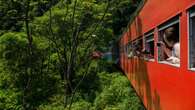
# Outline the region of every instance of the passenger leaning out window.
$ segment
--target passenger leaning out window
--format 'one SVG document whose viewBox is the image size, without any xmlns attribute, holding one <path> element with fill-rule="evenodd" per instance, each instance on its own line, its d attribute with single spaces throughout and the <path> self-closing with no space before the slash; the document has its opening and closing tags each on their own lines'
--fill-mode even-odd
<svg viewBox="0 0 195 110">
<path fill-rule="evenodd" d="M 179 35 L 176 33 L 180 33 L 174 28 L 176 27 L 170 27 L 166 29 L 163 34 L 163 41 L 160 42 L 160 45 L 163 50 L 163 53 L 164 51 L 166 61 L 167 61 L 174 64 L 180 64 L 180 50 Z"/>
</svg>

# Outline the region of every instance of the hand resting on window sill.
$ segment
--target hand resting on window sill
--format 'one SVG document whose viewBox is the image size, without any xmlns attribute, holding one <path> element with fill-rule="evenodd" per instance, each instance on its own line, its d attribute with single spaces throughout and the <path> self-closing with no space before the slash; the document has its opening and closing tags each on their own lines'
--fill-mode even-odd
<svg viewBox="0 0 195 110">
<path fill-rule="evenodd" d="M 176 57 L 172 56 L 166 59 L 166 60 L 171 63 L 176 64 L 180 64 L 180 59 Z"/>
</svg>

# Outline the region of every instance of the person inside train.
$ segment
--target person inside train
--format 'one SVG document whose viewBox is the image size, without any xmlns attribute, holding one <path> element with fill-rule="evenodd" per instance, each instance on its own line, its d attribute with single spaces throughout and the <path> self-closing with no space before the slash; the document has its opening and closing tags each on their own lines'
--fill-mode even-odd
<svg viewBox="0 0 195 110">
<path fill-rule="evenodd" d="M 142 51 L 143 50 L 142 46 L 143 40 L 141 39 L 137 40 L 136 39 L 134 46 L 133 44 L 134 48 L 133 46 L 134 52 L 134 56 L 141 58 L 143 58 L 143 54 L 144 55 Z"/>
<path fill-rule="evenodd" d="M 128 50 L 128 58 L 134 57 L 133 56 L 133 50 L 132 45 L 133 44 L 129 43 L 127 48 Z"/>
<path fill-rule="evenodd" d="M 161 45 L 160 45 L 163 50 L 164 54 L 165 54 L 166 58 L 165 57 L 166 61 L 167 61 L 174 64 L 180 64 L 180 48 L 179 37 L 178 33 L 179 33 L 177 29 L 175 29 L 177 28 L 173 26 L 171 27 L 170 27 L 166 29 L 165 30 L 163 34 L 163 41 L 160 42 Z"/>
</svg>

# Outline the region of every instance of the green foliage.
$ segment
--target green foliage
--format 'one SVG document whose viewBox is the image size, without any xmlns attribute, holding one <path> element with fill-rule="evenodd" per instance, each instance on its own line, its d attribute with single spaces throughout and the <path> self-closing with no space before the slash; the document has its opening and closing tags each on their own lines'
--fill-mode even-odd
<svg viewBox="0 0 195 110">
<path fill-rule="evenodd" d="M 33 46 L 33 57 L 30 57 L 30 61 L 27 53 L 28 51 L 28 46 L 29 46 L 26 38 L 26 34 L 22 33 L 7 33 L 0 37 L 0 57 L 1 61 L 0 76 L 2 76 L 0 80 L 1 89 L 0 90 L 2 93 L 8 90 L 8 93 L 4 94 L 2 94 L 2 98 L 8 98 L 4 103 L 8 104 L 12 104 L 11 105 L 14 103 L 16 107 L 17 106 L 21 107 L 24 88 L 27 87 L 26 84 L 29 80 L 28 81 L 29 78 L 31 82 L 28 90 L 29 92 L 28 97 L 27 97 L 29 105 L 29 109 L 35 107 L 44 101 L 47 101 L 47 97 L 51 95 L 57 90 L 57 86 L 54 85 L 58 83 L 57 81 L 59 77 L 55 77 L 54 69 L 50 65 L 50 70 L 48 70 L 48 66 L 50 61 L 48 61 L 47 52 L 48 46 L 47 42 L 44 42 L 44 40 L 39 38 L 34 39 Z M 4 109 L 8 109 L 10 108 L 5 105 Z M 14 99 L 13 101 L 8 101 L 12 99 L 9 98 L 15 98 Z M 29 62 L 31 62 L 30 69 L 29 66 Z M 7 95 L 10 95 L 10 97 L 7 97 Z M 41 43 L 39 42 L 42 41 Z"/>
<path fill-rule="evenodd" d="M 132 14 L 135 10 L 136 8 L 136 4 L 133 4 L 132 1 L 134 0 L 117 0 L 119 1 L 112 3 L 115 5 L 113 9 L 112 10 L 112 18 L 113 20 L 112 27 L 115 35 L 117 36 L 121 34 L 122 34 L 122 33 L 127 26 L 129 21 Z"/>
<path fill-rule="evenodd" d="M 98 96 L 96 98 L 94 102 L 95 110 L 110 110 L 114 109 L 119 110 L 140 110 L 141 105 L 139 100 L 132 88 L 130 88 L 130 85 L 128 80 L 123 76 L 118 73 L 110 73 L 112 74 L 104 73 L 100 73 L 99 76 L 102 81 L 102 90 Z"/>
<path fill-rule="evenodd" d="M 83 86 L 84 85 L 88 86 L 88 88 L 84 88 L 82 85 L 75 96 L 75 100 L 73 104 L 71 109 L 74 110 L 144 110 L 144 108 L 141 103 L 134 90 L 130 86 L 128 79 L 124 76 L 119 73 L 112 73 L 102 72 L 97 74 L 93 80 L 90 80 L 90 86 L 86 83 L 89 83 L 89 80 L 83 82 Z M 63 110 L 62 97 L 61 98 L 59 94 L 58 96 L 52 98 L 50 103 L 43 105 L 39 106 L 39 110 Z M 92 94 L 96 94 L 94 96 L 90 95 Z M 68 109 L 67 107 L 65 110 Z M 81 92 L 84 91 L 86 92 Z"/>
<path fill-rule="evenodd" d="M 27 12 L 28 0 L 1 0 L 0 3 L 0 83 L 0 109 L 7 110 L 23 110 L 25 106 L 29 110 L 68 110 L 72 100 L 72 110 L 140 110 L 142 106 L 135 93 L 132 88 L 130 88 L 129 82 L 125 77 L 118 73 L 114 72 L 115 70 L 112 65 L 100 60 L 92 60 L 90 56 L 94 50 L 99 50 L 105 52 L 109 50 L 110 43 L 116 36 L 126 25 L 129 18 L 128 13 L 132 13 L 134 7 L 129 0 L 110 1 L 104 0 L 71 0 L 67 1 L 61 0 L 29 0 L 28 20 L 29 24 L 29 31 L 24 23 Z M 67 69 L 71 65 L 71 85 L 74 90 L 71 94 L 66 94 L 64 89 L 68 81 L 64 80 L 64 75 Z M 64 108 L 64 101 L 66 95 L 69 102 L 67 102 L 68 106 Z M 29 36 L 27 36 L 28 30 L 32 40 L 32 46 L 30 43 Z M 78 48 L 73 49 L 74 45 Z"/>
<path fill-rule="evenodd" d="M 7 74 L 9 73 L 5 71 L 3 67 L 2 61 L 0 59 L 0 109 L 3 110 L 9 110 L 13 109 L 15 110 L 19 110 L 21 109 L 19 97 L 21 96 L 21 92 L 19 91 L 18 90 L 18 89 L 13 86 L 14 84 L 12 82 L 12 78 L 11 80 L 10 74 Z"/>
<path fill-rule="evenodd" d="M 72 108 L 70 109 L 75 110 L 90 110 L 91 103 L 88 102 L 84 100 L 80 100 L 80 101 L 73 103 Z"/>
<path fill-rule="evenodd" d="M 27 5 L 27 0 L 1 0 L 0 3 L 0 35 L 9 30 L 10 31 L 20 31 L 23 25 L 24 19 L 25 21 L 25 16 Z M 30 2 L 30 12 L 29 10 L 30 19 L 31 19 L 36 16 L 41 16 L 50 8 L 54 5 L 60 1 L 58 0 L 29 0 Z"/>
<path fill-rule="evenodd" d="M 6 89 L 1 89 L 0 92 L 0 109 L 3 110 L 14 110 L 12 109 L 17 110 L 21 110 L 22 107 L 21 106 L 19 103 L 19 99 L 18 101 L 20 94 L 21 96 L 21 92 L 15 91 L 17 90 L 8 89 L 4 90 Z"/>
</svg>

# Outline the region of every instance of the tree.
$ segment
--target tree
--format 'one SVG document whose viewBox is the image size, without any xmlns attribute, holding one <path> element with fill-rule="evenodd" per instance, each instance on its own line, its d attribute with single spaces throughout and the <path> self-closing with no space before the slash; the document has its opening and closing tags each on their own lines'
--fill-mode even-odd
<svg viewBox="0 0 195 110">
<path fill-rule="evenodd" d="M 113 22 L 112 27 L 115 35 L 118 36 L 123 32 L 126 27 L 127 29 L 127 26 L 131 17 L 132 13 L 134 12 L 137 7 L 137 6 L 139 3 L 139 1 L 127 0 L 120 0 L 117 2 L 115 2 L 115 6 L 113 10 L 114 10 L 112 14 L 113 16 Z"/>
<path fill-rule="evenodd" d="M 35 25 L 33 34 L 34 33 L 39 33 L 39 36 L 43 36 L 47 38 L 55 48 L 54 54 L 55 52 L 56 54 L 57 52 L 59 65 L 61 65 L 60 70 L 61 79 L 62 79 L 64 84 L 65 106 L 67 105 L 67 94 L 68 96 L 73 92 L 77 82 L 74 83 L 74 77 L 76 73 L 81 68 L 87 64 L 88 64 L 90 60 L 89 59 L 91 52 L 95 49 L 94 45 L 97 40 L 97 30 L 101 30 L 100 25 L 102 25 L 103 20 L 108 16 L 107 12 L 110 5 L 109 1 L 98 4 L 93 0 L 85 0 L 79 1 L 75 0 L 70 3 L 68 3 L 63 1 L 55 7 L 50 10 L 46 15 L 36 20 L 34 24 L 36 24 L 40 23 L 44 19 L 43 23 L 40 28 Z M 103 32 L 105 33 L 109 33 L 111 32 L 105 31 Z M 46 33 L 50 33 L 47 36 Z"/>
<path fill-rule="evenodd" d="M 81 84 L 86 79 L 86 75 L 93 71 L 90 67 L 92 60 L 90 56 L 93 51 L 98 50 L 106 52 L 110 43 L 107 43 L 116 38 L 114 35 L 118 30 L 112 30 L 112 25 L 118 21 L 112 16 L 119 15 L 117 14 L 113 15 L 119 9 L 114 7 L 120 7 L 122 11 L 119 13 L 128 13 L 129 9 L 125 2 L 123 3 L 117 1 L 105 0 L 54 0 L 50 1 L 46 0 L 16 0 L 8 1 L 2 0 L 3 7 L 0 7 L 3 11 L 2 20 L 4 20 L 1 31 L 6 31 L 10 30 L 14 31 L 21 31 L 19 32 L 5 32 L 0 38 L 0 51 L 2 63 L 2 68 L 5 68 L 6 72 L 4 73 L 9 73 L 12 84 L 16 91 L 19 91 L 17 96 L 19 104 L 22 109 L 35 109 L 44 99 L 46 100 L 53 92 L 49 93 L 49 91 L 55 91 L 56 88 L 63 88 L 64 100 L 64 108 L 68 105 L 70 110 L 76 92 Z M 120 29 L 125 26 L 125 23 L 121 23 Z M 15 22 L 8 24 L 13 19 Z M 10 11 L 10 16 L 6 15 Z M 11 6 L 7 7 L 9 2 Z M 52 82 L 54 87 L 51 88 Z M 128 10 L 124 9 L 124 5 Z M 34 100 L 38 100 L 36 104 Z M 12 24 L 13 24 L 13 30 L 12 30 Z M 54 84 L 58 83 L 58 85 Z"/>
<path fill-rule="evenodd" d="M 4 17 L 6 21 L 2 22 L 7 26 L 2 26 L 5 30 L 9 30 L 11 25 L 8 21 L 16 20 L 13 24 L 18 24 L 15 22 L 19 22 L 23 23 L 24 21 L 24 32 L 18 33 L 7 33 L 4 35 L 2 35 L 0 40 L 1 44 L 1 52 L 0 52 L 2 55 L 1 60 L 2 58 L 5 62 L 4 63 L 4 67 L 9 70 L 8 72 L 12 75 L 11 79 L 13 79 L 14 85 L 17 89 L 17 90 L 21 91 L 19 104 L 20 103 L 22 105 L 22 109 L 26 110 L 27 109 L 34 109 L 38 102 L 36 103 L 33 102 L 33 98 L 38 98 L 37 96 L 42 96 L 43 99 L 43 97 L 49 95 L 47 94 L 40 94 L 40 91 L 45 87 L 40 87 L 44 82 L 42 83 L 38 83 L 38 79 L 42 78 L 45 80 L 43 81 L 48 82 L 48 80 L 43 78 L 43 77 L 43 75 L 47 77 L 49 76 L 44 74 L 49 71 L 48 70 L 48 63 L 46 66 L 45 61 L 47 61 L 46 51 L 49 46 L 44 47 L 46 48 L 39 47 L 41 46 L 37 44 L 36 38 L 33 38 L 32 32 L 31 23 L 35 16 L 34 12 L 37 12 L 33 10 L 40 9 L 42 8 L 37 8 L 38 5 L 39 7 L 39 3 L 46 3 L 48 2 L 44 0 L 40 1 L 22 0 L 16 1 L 11 1 L 3 1 L 0 3 L 5 5 L 5 7 L 0 7 L 5 10 L 3 17 Z M 51 1 L 50 8 L 53 4 L 53 1 Z M 19 31 L 20 29 L 16 30 L 12 30 L 15 31 Z M 5 15 L 8 13 L 10 16 Z M 40 89 L 36 91 L 38 87 Z M 9 2 L 11 6 L 8 5 Z M 17 12 L 13 14 L 12 12 Z M 11 19 L 6 19 L 7 17 Z M 19 13 L 19 16 L 16 14 Z M 39 93 L 39 95 L 37 94 L 34 93 Z M 45 10 L 47 9 L 43 9 L 41 10 Z M 26 34 L 23 33 L 25 32 Z"/>
<path fill-rule="evenodd" d="M 112 24 L 112 20 L 110 20 L 112 16 L 112 10 L 119 10 L 111 7 L 111 3 L 115 3 L 114 7 L 118 2 L 107 0 L 103 1 L 89 0 L 73 0 L 70 2 L 64 1 L 60 1 L 60 3 L 54 7 L 50 9 L 48 13 L 34 21 L 34 24 L 40 24 L 39 26 L 35 25 L 33 26 L 33 30 L 36 35 L 34 36 L 42 36 L 48 39 L 48 40 L 54 49 L 52 52 L 57 54 L 58 58 L 58 62 L 60 66 L 59 69 L 59 73 L 64 84 L 64 102 L 65 108 L 68 103 L 67 97 L 74 94 L 79 82 L 74 82 L 74 78 L 81 68 L 86 67 L 86 73 L 84 75 L 88 72 L 86 66 L 90 63 L 90 55 L 96 48 L 101 46 L 104 47 L 108 46 L 108 42 L 112 40 L 113 36 L 110 24 Z M 120 3 L 119 7 L 123 7 L 122 14 L 126 14 L 132 11 L 132 8 L 128 8 L 128 5 L 132 6 L 130 2 L 124 1 L 126 2 Z M 126 17 L 124 22 L 127 24 L 127 19 L 130 17 Z M 125 23 L 122 24 L 121 28 L 125 26 Z M 100 48 L 105 51 L 107 49 Z M 104 43 L 101 43 L 103 39 Z M 104 46 L 100 45 L 103 44 Z M 106 37 L 103 36 L 106 35 Z"/>
<path fill-rule="evenodd" d="M 0 3 L 0 35 L 4 33 L 9 30 L 10 31 L 15 31 L 19 32 L 21 29 L 23 25 L 23 22 L 25 19 L 26 1 L 28 0 L 1 0 Z M 50 5 L 50 0 L 30 0 L 29 15 L 29 19 L 33 20 L 33 17 L 40 16 L 41 16 L 48 10 L 53 6 L 58 3 L 59 0 L 51 0 L 51 4 Z"/>
</svg>

